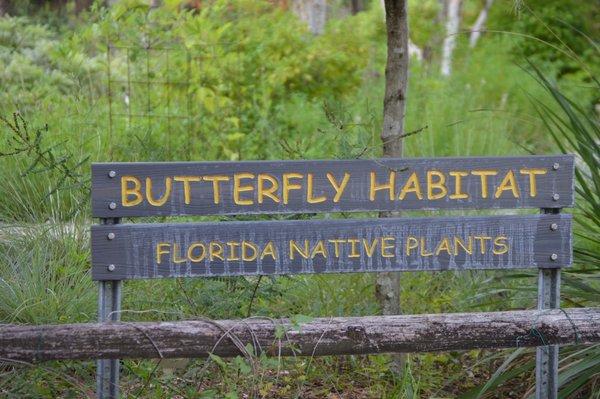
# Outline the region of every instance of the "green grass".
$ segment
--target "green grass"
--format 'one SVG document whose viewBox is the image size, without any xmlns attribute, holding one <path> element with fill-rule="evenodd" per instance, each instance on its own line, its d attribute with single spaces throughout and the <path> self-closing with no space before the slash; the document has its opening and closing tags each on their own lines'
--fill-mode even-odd
<svg viewBox="0 0 600 399">
<path fill-rule="evenodd" d="M 597 306 L 600 302 L 600 196 L 600 146 L 600 122 L 597 115 L 583 107 L 580 101 L 569 98 L 534 65 L 530 64 L 533 76 L 546 92 L 545 98 L 532 96 L 532 100 L 545 127 L 562 152 L 577 154 L 576 172 L 576 194 L 574 259 L 575 267 L 562 271 L 561 305 L 580 307 Z M 585 395 L 595 398 L 600 397 L 597 389 L 600 379 L 600 344 L 586 347 L 572 346 L 561 348 L 561 358 L 559 362 L 559 397 L 578 397 Z M 505 362 L 488 382 L 464 397 L 484 397 L 503 384 L 512 381 L 518 376 L 529 385 L 528 397 L 533 397 L 534 385 L 532 374 L 535 364 L 534 351 L 519 349 L 508 356 Z M 509 278 L 519 281 L 519 285 L 514 288 L 521 292 L 532 292 L 532 288 L 521 284 L 521 276 L 509 275 Z M 600 90 L 600 83 L 592 77 L 593 85 Z"/>
<path fill-rule="evenodd" d="M 242 54 L 228 53 L 228 46 L 216 47 L 217 58 L 197 71 L 191 82 L 198 87 L 172 97 L 169 112 L 185 112 L 188 99 L 201 105 L 190 130 L 189 120 L 145 119 L 110 118 L 104 70 L 105 56 L 101 38 L 108 24 L 117 25 L 128 35 L 136 35 L 142 23 L 134 13 L 91 20 L 89 25 L 76 27 L 76 34 L 54 32 L 31 23 L 2 20 L 22 43 L 22 67 L 3 71 L 9 90 L 0 94 L 0 115 L 10 120 L 12 112 L 19 110 L 33 131 L 43 129 L 40 151 L 52 149 L 55 159 L 70 159 L 65 165 L 79 173 L 64 186 L 60 166 L 30 169 L 37 157 L 27 152 L 0 158 L 0 198 L 0 244 L 0 323 L 41 323 L 90 322 L 96 319 L 96 288 L 89 275 L 89 224 L 89 161 L 132 161 L 228 159 L 345 158 L 379 156 L 385 52 L 380 15 L 363 15 L 334 26 L 323 39 L 289 34 L 287 17 L 264 17 L 251 10 L 251 16 L 222 28 L 211 25 L 207 32 L 194 31 L 209 23 L 218 25 L 222 14 L 193 16 L 167 35 L 168 18 L 156 21 L 157 31 L 166 36 L 183 33 L 207 40 L 246 36 Z M 389 372 L 389 356 L 351 356 L 316 358 L 205 360 L 167 362 L 130 360 L 123 363 L 122 387 L 125 397 L 224 397 L 256 392 L 259 397 L 323 397 L 332 392 L 344 392 L 347 397 L 417 398 L 422 397 L 454 397 L 484 385 L 504 360 L 504 352 L 472 351 L 457 353 L 411 355 L 407 373 L 400 379 Z M 436 65 L 411 63 L 406 131 L 423 130 L 405 140 L 405 156 L 509 155 L 556 152 L 543 121 L 538 118 L 528 95 L 538 96 L 545 90 L 512 60 L 510 38 L 486 38 L 473 52 L 460 45 L 451 78 L 439 77 Z M 242 318 L 249 314 L 273 317 L 377 315 L 373 275 L 342 275 L 149 281 L 134 281 L 124 284 L 122 320 L 178 320 L 197 317 Z M 531 306 L 535 296 L 535 278 L 523 278 L 507 281 L 502 273 L 484 272 L 403 274 L 402 310 L 408 314 L 521 308 Z M 0 397 L 71 397 L 94 396 L 94 362 L 54 362 L 42 365 L 0 364 Z M 597 295 L 568 282 L 564 292 L 577 303 L 597 304 Z M 121 79 L 126 73 L 126 53 L 115 50 L 113 72 Z M 0 152 L 13 147 L 10 128 L 0 123 Z M 529 387 L 513 378 L 505 391 L 494 386 L 493 394 L 502 395 L 511 389 L 523 394 Z M 125 110 L 122 87 L 116 86 L 113 112 Z M 300 47 L 298 60 L 280 51 L 289 40 Z M 256 19 L 269 24 L 264 32 L 286 31 L 279 37 L 268 37 L 255 27 Z M 132 63 L 135 76 L 145 77 L 145 61 L 140 57 Z M 518 380 L 531 377 L 531 368 L 524 369 L 510 368 Z M 129 101 L 146 105 L 147 94 L 140 90 Z M 590 275 L 584 267 L 572 278 L 579 283 Z M 582 253 L 597 253 L 597 247 L 590 243 L 580 246 Z M 13 49 L 12 38 L 1 36 L 0 47 Z M 356 52 L 367 61 L 345 65 Z M 348 48 L 329 50 L 348 37 Z M 165 100 L 166 88 L 157 87 L 154 94 Z M 592 352 L 579 348 L 573 355 L 582 358 Z M 158 72 L 167 65 L 155 59 Z M 258 371 L 247 372 L 251 361 Z M 232 75 L 238 91 L 231 91 Z M 168 76 L 180 79 L 181 70 Z M 591 370 L 582 366 L 579 377 Z M 517 284 L 527 288 L 515 293 Z M 35 39 L 44 37 L 44 47 Z M 319 63 L 320 56 L 332 62 Z"/>
<path fill-rule="evenodd" d="M 33 324 L 79 322 L 87 322 L 95 319 L 95 299 L 94 284 L 89 277 L 89 248 L 87 242 L 87 232 L 77 225 L 62 225 L 54 223 L 49 223 L 44 225 L 3 227 L 0 231 L 0 323 L 28 323 Z"/>
</svg>

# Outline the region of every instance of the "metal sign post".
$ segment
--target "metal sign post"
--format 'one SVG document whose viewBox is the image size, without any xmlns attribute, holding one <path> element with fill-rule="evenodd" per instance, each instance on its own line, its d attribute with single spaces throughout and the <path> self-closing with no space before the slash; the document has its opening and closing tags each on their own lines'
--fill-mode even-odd
<svg viewBox="0 0 600 399">
<path fill-rule="evenodd" d="M 102 323 L 109 321 L 120 321 L 122 281 L 118 280 L 112 281 L 99 281 L 98 286 L 99 290 L 98 295 L 98 321 Z M 120 364 L 119 359 L 97 359 L 96 388 L 98 399 L 115 399 L 119 397 L 119 378 Z M 102 225 L 111 225 L 120 223 L 120 218 L 100 219 Z M 112 240 L 115 236 L 107 236 L 106 240 Z"/>
<path fill-rule="evenodd" d="M 536 350 L 536 399 L 556 399 L 558 395 L 558 357 L 559 349 L 558 345 L 539 346 Z M 560 308 L 560 296 L 561 268 L 556 268 L 552 269 L 540 268 L 538 274 L 538 310 L 551 309 Z M 559 214 L 560 208 L 556 209 L 542 209 L 540 213 L 549 214 Z M 548 228 L 553 229 L 558 229 L 557 225 L 553 224 Z M 551 258 L 555 255 L 551 253 Z"/>
</svg>

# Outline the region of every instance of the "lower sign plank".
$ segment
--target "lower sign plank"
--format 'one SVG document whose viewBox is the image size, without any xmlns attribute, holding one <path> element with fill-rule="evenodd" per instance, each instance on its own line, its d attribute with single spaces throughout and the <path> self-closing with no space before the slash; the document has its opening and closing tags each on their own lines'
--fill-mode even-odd
<svg viewBox="0 0 600 399">
<path fill-rule="evenodd" d="M 100 225 L 92 227 L 92 275 L 95 280 L 115 280 L 172 277 L 198 277 L 316 273 L 458 270 L 463 269 L 509 269 L 539 267 L 551 268 L 568 266 L 571 262 L 571 216 L 567 214 L 541 215 L 429 218 L 408 218 L 289 221 L 236 222 L 173 224 L 132 224 Z"/>
</svg>

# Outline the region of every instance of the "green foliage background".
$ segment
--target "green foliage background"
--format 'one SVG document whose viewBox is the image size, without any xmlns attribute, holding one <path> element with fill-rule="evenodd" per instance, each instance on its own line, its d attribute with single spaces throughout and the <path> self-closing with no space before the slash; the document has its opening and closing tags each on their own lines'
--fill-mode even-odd
<svg viewBox="0 0 600 399">
<path fill-rule="evenodd" d="M 0 165 L 0 199 L 0 236 L 0 323 L 38 323 L 88 322 L 95 320 L 95 288 L 89 276 L 89 161 L 126 161 L 379 157 L 385 54 L 385 28 L 378 0 L 364 12 L 330 20 L 323 35 L 313 36 L 293 14 L 265 2 L 215 0 L 199 11 L 182 11 L 179 1 L 171 0 L 153 11 L 143 1 L 125 0 L 108 9 L 95 5 L 89 13 L 77 17 L 44 11 L 28 16 L 0 17 Z M 575 1 L 536 1 L 496 3 L 492 10 L 488 31 L 473 50 L 468 47 L 468 35 L 460 35 L 450 78 L 439 76 L 439 50 L 444 28 L 434 22 L 440 8 L 436 0 L 414 1 L 409 4 L 412 41 L 431 54 L 425 61 L 411 60 L 406 131 L 420 131 L 406 140 L 406 156 L 510 155 L 560 152 L 534 99 L 541 99 L 552 113 L 562 110 L 530 74 L 533 64 L 559 85 L 597 125 L 598 88 L 593 83 L 598 71 L 597 5 Z M 505 352 L 471 352 L 411 356 L 408 370 L 400 380 L 390 372 L 387 356 L 278 359 L 195 360 L 177 363 L 141 361 L 124 361 L 123 392 L 130 397 L 240 397 L 246 392 L 258 397 L 346 397 L 475 397 L 504 359 Z M 348 275 L 127 282 L 124 293 L 123 320 L 172 320 L 196 317 L 239 318 L 249 314 L 273 317 L 296 317 L 301 325 L 307 317 L 378 314 L 371 275 Z M 535 305 L 535 277 L 521 274 L 509 280 L 491 272 L 404 274 L 402 304 L 406 314 L 523 308 Z M 0 397 L 76 397 L 93 395 L 94 363 L 63 362 L 37 367 L 0 364 Z M 598 257 L 598 241 L 581 244 L 586 257 L 562 301 L 574 306 L 598 305 L 597 267 L 590 267 L 589 255 Z M 511 391 L 525 396 L 532 383 L 531 366 L 504 383 L 502 377 L 485 395 L 505 398 Z M 573 395 L 594 392 L 600 370 L 594 362 Z M 465 0 L 463 28 L 467 29 L 476 18 L 483 2 Z M 578 223 L 580 235 L 588 236 L 585 223 Z M 580 199 L 591 210 L 590 199 Z"/>
</svg>

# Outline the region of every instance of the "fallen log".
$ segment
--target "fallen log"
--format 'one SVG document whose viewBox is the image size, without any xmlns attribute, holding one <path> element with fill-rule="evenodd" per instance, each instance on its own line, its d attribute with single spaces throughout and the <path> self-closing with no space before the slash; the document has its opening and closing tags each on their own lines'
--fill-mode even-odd
<svg viewBox="0 0 600 399">
<path fill-rule="evenodd" d="M 600 342 L 600 308 L 581 308 L 577 309 L 536 310 L 501 312 L 355 317 L 318 318 L 301 325 L 286 319 L 251 318 L 240 320 L 198 320 L 188 321 L 46 325 L 0 325 L 0 360 L 17 360 L 34 362 L 63 359 L 126 358 L 185 358 L 204 357 L 211 353 L 221 356 L 247 355 L 245 346 L 251 344 L 255 353 L 265 352 L 271 355 L 295 355 L 308 356 L 442 351 L 569 344 L 588 344 Z"/>
</svg>

